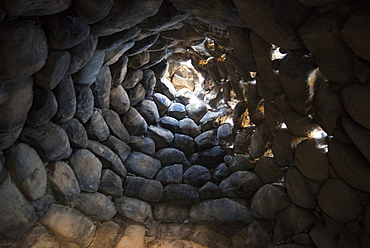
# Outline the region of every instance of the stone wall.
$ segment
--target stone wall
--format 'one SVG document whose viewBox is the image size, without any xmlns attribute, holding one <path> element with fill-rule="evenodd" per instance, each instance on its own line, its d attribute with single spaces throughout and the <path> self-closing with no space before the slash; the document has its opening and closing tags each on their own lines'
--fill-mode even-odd
<svg viewBox="0 0 370 248">
<path fill-rule="evenodd" d="M 370 4 L 363 0 L 291 0 L 287 1 L 249 0 L 200 1 L 168 0 L 41 0 L 3 0 L 0 7 L 0 247 L 259 247 L 370 247 L 370 46 Z M 175 61 L 191 60 L 194 66 L 205 78 L 204 87 L 213 86 L 213 97 L 193 102 L 186 94 L 196 86 L 185 78 L 198 76 L 197 72 L 181 71 L 169 58 Z M 203 41 L 206 36 L 215 41 L 211 56 L 194 51 L 191 47 Z M 228 106 L 221 107 L 222 100 L 239 100 L 231 114 Z M 175 86 L 183 85 L 186 80 L 188 91 L 176 91 Z M 226 115 L 234 119 L 232 124 L 221 121 Z"/>
</svg>

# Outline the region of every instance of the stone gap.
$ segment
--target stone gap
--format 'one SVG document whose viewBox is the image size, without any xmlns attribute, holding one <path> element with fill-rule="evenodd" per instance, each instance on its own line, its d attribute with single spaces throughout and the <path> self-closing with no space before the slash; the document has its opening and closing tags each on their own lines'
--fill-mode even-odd
<svg viewBox="0 0 370 248">
<path fill-rule="evenodd" d="M 139 0 L 42 0 L 3 0 L 0 7 L 0 247 L 133 247 L 137 248 L 182 247 L 196 248 L 317 247 L 370 247 L 370 100 L 369 96 L 370 74 L 370 4 L 364 1 L 320 0 L 259 1 L 247 0 Z"/>
</svg>

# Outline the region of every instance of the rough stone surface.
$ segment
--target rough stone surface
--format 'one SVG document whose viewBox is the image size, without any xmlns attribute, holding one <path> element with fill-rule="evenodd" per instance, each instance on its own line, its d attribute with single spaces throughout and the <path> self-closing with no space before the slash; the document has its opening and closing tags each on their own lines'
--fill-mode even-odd
<svg viewBox="0 0 370 248">
<path fill-rule="evenodd" d="M 183 152 L 174 148 L 163 148 L 156 152 L 156 156 L 155 156 L 159 161 L 160 159 L 161 164 L 163 167 L 175 164 L 182 164 L 184 168 L 186 168 L 190 166 L 190 165 Z"/>
<path fill-rule="evenodd" d="M 179 205 L 176 205 L 164 203 L 159 203 L 154 205 L 153 214 L 155 219 L 163 223 L 167 222 L 170 223 L 183 223 L 188 216 L 189 212 L 189 211 L 188 207 Z"/>
<path fill-rule="evenodd" d="M 52 118 L 56 113 L 58 108 L 56 99 L 52 91 L 42 89 L 42 88 L 38 87 L 34 87 L 33 94 L 34 94 L 33 99 L 33 103 L 31 109 L 29 110 L 28 117 L 26 122 L 31 126 L 35 127 L 43 125 L 50 121 Z"/>
<path fill-rule="evenodd" d="M 252 219 L 252 215 L 246 207 L 239 203 L 235 201 L 226 198 L 216 199 L 217 200 L 205 201 L 201 202 L 191 208 L 190 213 L 190 221 L 193 223 L 201 223 L 210 222 L 214 224 L 233 225 L 240 225 L 247 224 L 251 223 Z"/>
<path fill-rule="evenodd" d="M 77 211 L 62 205 L 57 204 L 53 204 L 50 208 L 46 214 L 40 221 L 43 225 L 53 233 L 61 237 L 67 241 L 80 245 L 85 247 L 89 245 L 93 238 L 95 233 L 96 228 L 92 221 L 85 216 L 81 214 Z"/>
<path fill-rule="evenodd" d="M 91 85 L 96 80 L 100 70 L 103 64 L 105 56 L 105 53 L 101 51 L 96 51 L 92 58 L 90 59 L 86 65 L 74 74 L 72 76 L 75 83 L 83 85 Z"/>
<path fill-rule="evenodd" d="M 92 153 L 88 150 L 84 149 L 81 149 L 76 151 L 70 156 L 69 160 L 69 164 L 75 173 L 77 179 L 79 183 L 81 191 L 84 191 L 93 193 L 97 191 L 99 187 L 101 174 L 102 164 L 98 158 Z"/>
<path fill-rule="evenodd" d="M 331 179 L 324 184 L 320 190 L 318 197 L 318 203 L 322 210 L 330 216 L 336 220 L 344 223 L 356 219 L 361 210 L 361 204 L 359 199 L 354 189 L 349 186 L 343 181 L 339 179 Z M 342 206 L 339 209 L 338 206 Z"/>
<path fill-rule="evenodd" d="M 88 140 L 87 133 L 84 127 L 79 120 L 73 118 L 60 125 L 65 131 L 67 134 L 70 144 L 72 148 L 86 148 L 88 143 Z"/>
<path fill-rule="evenodd" d="M 0 27 L 1 38 L 0 36 L 1 52 L 2 56 L 0 62 L 1 65 L 0 70 L 0 81 L 8 81 L 25 77 L 31 75 L 43 67 L 47 59 L 48 50 L 46 36 L 43 30 L 35 25 L 31 20 L 14 20 L 6 25 L 2 24 Z M 36 49 L 29 49 L 29 47 L 33 47 Z"/>
<path fill-rule="evenodd" d="M 186 107 L 186 111 L 187 115 L 197 123 L 199 124 L 199 122 L 204 115 L 205 115 L 207 111 L 207 107 L 205 103 L 201 101 L 196 101 L 196 102 L 188 104 Z"/>
<path fill-rule="evenodd" d="M 110 198 L 100 193 L 81 193 L 73 203 L 76 209 L 80 210 L 85 215 L 97 220 L 101 221 L 105 221 L 109 220 L 113 218 L 117 211 L 114 204 L 110 199 Z"/>
<path fill-rule="evenodd" d="M 196 188 L 193 186 L 186 184 L 170 184 L 164 187 L 163 196 L 163 201 L 170 203 L 182 205 L 192 205 L 200 201 L 199 194 Z"/>
<path fill-rule="evenodd" d="M 190 118 L 185 118 L 179 121 L 179 128 L 181 133 L 187 135 L 188 135 L 193 138 L 194 138 L 200 134 L 201 132 L 201 130 L 199 126 Z"/>
<path fill-rule="evenodd" d="M 70 5 L 72 1 L 66 0 L 55 0 L 53 1 L 28 1 L 24 2 L 20 1 L 4 1 L 5 8 L 7 12 L 11 15 L 16 16 L 37 16 L 50 15 L 66 10 Z"/>
<path fill-rule="evenodd" d="M 255 173 L 246 171 L 238 171 L 233 173 L 229 176 L 229 177 L 221 182 L 219 186 L 221 190 L 222 193 L 231 197 L 238 197 L 245 198 L 249 199 L 263 184 L 263 183 Z"/>
<path fill-rule="evenodd" d="M 54 94 L 58 104 L 58 109 L 52 120 L 56 123 L 63 123 L 71 119 L 72 119 L 75 114 L 76 110 L 76 101 L 77 103 L 76 97 L 75 90 L 72 78 L 70 75 L 66 75 L 53 91 Z"/>
<path fill-rule="evenodd" d="M 154 125 L 150 125 L 148 128 L 148 133 L 150 138 L 151 138 L 155 141 L 156 147 L 157 150 L 163 148 L 168 147 L 172 142 L 174 138 L 174 136 L 171 131 L 168 130 L 164 128 L 155 126 Z"/>
<path fill-rule="evenodd" d="M 294 159 L 293 154 L 294 156 L 294 151 L 292 147 L 293 135 L 287 130 L 282 129 L 277 132 L 274 137 L 272 143 L 272 150 L 274 154 L 276 160 L 278 164 L 282 167 L 288 165 L 293 162 Z"/>
<path fill-rule="evenodd" d="M 276 183 L 281 181 L 284 175 L 284 171 L 280 168 L 276 161 L 273 157 L 261 157 L 258 161 L 254 169 L 254 170 L 260 178 L 264 183 Z"/>
<path fill-rule="evenodd" d="M 174 165 L 167 166 L 161 169 L 156 176 L 156 178 L 155 179 L 165 185 L 173 183 L 182 183 L 183 167 L 181 164 L 172 164 Z"/>
<path fill-rule="evenodd" d="M 130 172 L 134 173 L 139 176 L 142 176 L 149 179 L 153 179 L 159 170 L 161 166 L 161 162 L 160 161 L 145 154 L 138 152 L 131 152 L 127 159 L 126 158 L 125 164 L 127 168 Z"/>
<path fill-rule="evenodd" d="M 144 99 L 136 107 L 139 113 L 141 114 L 148 124 L 150 124 L 154 125 L 158 123 L 160 119 L 159 113 L 155 103 L 152 101 Z"/>
<path fill-rule="evenodd" d="M 141 152 L 154 157 L 155 153 L 155 144 L 154 140 L 148 137 L 131 136 L 129 141 L 128 144 L 131 147 L 132 151 L 136 151 Z"/>
<path fill-rule="evenodd" d="M 44 161 L 56 161 L 68 158 L 72 152 L 67 134 L 61 127 L 51 122 L 44 125 L 35 128 L 29 127 L 24 128 L 21 137 L 25 142 L 33 146 L 38 152 L 41 157 Z"/>
<path fill-rule="evenodd" d="M 83 123 L 85 123 L 90 119 L 93 114 L 94 102 L 94 97 L 92 91 L 88 85 L 77 85 L 76 83 L 75 87 L 76 95 L 76 111 L 74 117 L 78 119 Z"/>
<path fill-rule="evenodd" d="M 179 129 L 179 121 L 176 119 L 172 117 L 168 116 L 163 116 L 165 117 L 160 118 L 160 123 L 159 121 L 160 126 L 164 128 L 169 130 L 174 133 L 177 133 Z"/>
<path fill-rule="evenodd" d="M 99 192 L 100 192 L 106 195 L 114 197 L 118 197 L 122 196 L 123 190 L 122 181 L 120 177 L 112 171 L 108 169 L 102 170 L 100 183 Z"/>
<path fill-rule="evenodd" d="M 156 104 L 160 114 L 160 116 L 162 116 L 164 115 L 171 104 L 171 103 L 170 99 L 166 98 L 168 97 L 163 94 L 159 93 L 154 93 L 153 96 L 154 101 Z"/>
<path fill-rule="evenodd" d="M 125 182 L 125 196 L 137 198 L 145 201 L 151 203 L 155 203 L 159 201 L 162 197 L 163 191 L 163 187 L 160 182 L 139 177 L 137 177 L 127 176 Z"/>
<path fill-rule="evenodd" d="M 167 115 L 177 119 L 178 120 L 180 120 L 186 117 L 186 110 L 184 105 L 180 103 L 172 103 L 167 110 Z"/>
<path fill-rule="evenodd" d="M 131 150 L 131 148 L 124 142 L 117 138 L 113 136 L 109 136 L 107 140 L 104 143 L 107 147 L 111 149 L 112 151 L 118 155 L 122 162 L 125 161 L 129 154 Z"/>
<path fill-rule="evenodd" d="M 243 171 L 248 170 L 246 171 L 251 171 L 254 169 L 255 165 L 251 159 L 250 157 L 241 154 L 237 154 L 230 160 L 229 164 L 229 168 L 231 172 L 239 171 Z"/>
<path fill-rule="evenodd" d="M 145 236 L 146 231 L 144 226 L 140 225 L 130 225 L 126 227 L 124 234 L 124 236 L 120 238 L 117 242 L 116 247 L 119 248 L 127 247 L 144 248 L 146 247 Z"/>
<path fill-rule="evenodd" d="M 108 126 L 111 133 L 111 134 L 115 136 L 124 142 L 126 142 L 127 143 L 130 139 L 129 133 L 121 121 L 119 115 L 115 112 L 111 110 L 108 110 L 102 113 L 102 114 L 105 121 Z"/>
<path fill-rule="evenodd" d="M 108 126 L 100 112 L 95 110 L 92 115 L 88 122 L 85 124 L 85 128 L 87 132 L 88 138 L 96 140 L 101 142 L 107 139 L 110 133 L 109 130 Z"/>
<path fill-rule="evenodd" d="M 148 127 L 148 125 L 145 120 L 135 108 L 130 107 L 128 111 L 124 114 L 120 116 L 122 122 L 131 136 L 138 136 L 142 135 L 147 131 Z"/>
<path fill-rule="evenodd" d="M 59 246 L 59 242 L 48 232 L 46 228 L 39 224 L 36 224 L 36 226 L 32 228 L 28 234 L 24 236 L 20 242 L 19 241 L 19 246 L 40 247 L 51 248 Z"/>
<path fill-rule="evenodd" d="M 7 176 L 0 184 L 0 192 L 2 196 L 0 199 L 0 205 L 2 206 L 0 212 L 0 217 L 3 223 L 0 227 L 0 233 L 8 237 L 15 238 L 19 238 L 26 232 L 34 226 L 36 222 L 36 216 L 34 208 L 32 206 L 25 198 L 18 189 L 11 181 L 10 177 Z"/>
<path fill-rule="evenodd" d="M 198 165 L 193 165 L 185 171 L 183 175 L 184 182 L 190 185 L 194 185 L 193 186 L 199 187 L 203 186 L 206 182 L 210 181 L 211 177 L 210 171 L 206 168 L 202 166 Z"/>
<path fill-rule="evenodd" d="M 94 238 L 89 246 L 91 248 L 109 247 L 113 246 L 114 243 L 119 231 L 120 227 L 115 223 L 111 221 L 109 221 L 101 224 L 97 226 Z"/>
<path fill-rule="evenodd" d="M 94 97 L 94 107 L 97 108 L 101 109 L 102 111 L 106 111 L 109 107 L 110 100 L 110 96 L 111 80 L 112 80 L 110 71 L 108 66 L 104 66 L 102 67 L 101 67 L 96 79 L 92 85 L 90 87 L 93 93 Z"/>
<path fill-rule="evenodd" d="M 67 72 L 68 74 L 72 74 L 77 72 L 87 64 L 94 54 L 96 50 L 98 42 L 98 38 L 93 35 L 90 34 L 88 37 L 81 42 L 69 49 L 69 50 L 71 54 L 71 62 L 69 68 Z"/>
<path fill-rule="evenodd" d="M 46 173 L 44 166 L 41 159 L 37 153 L 33 148 L 28 145 L 24 143 L 20 143 L 10 147 L 6 154 L 7 159 L 5 164 L 15 182 L 25 196 L 31 200 L 36 200 L 43 196 L 46 192 L 46 186 L 47 182 Z"/>
<path fill-rule="evenodd" d="M 120 84 L 119 86 L 112 88 L 110 92 L 110 107 L 111 109 L 119 114 L 123 114 L 125 113 L 129 110 L 130 106 L 130 102 L 129 97 L 127 93 Z"/>
<path fill-rule="evenodd" d="M 97 156 L 101 161 L 103 165 L 103 168 L 109 168 L 111 169 L 116 173 L 121 176 L 126 176 L 127 172 L 127 170 L 125 166 L 121 160 L 116 153 L 115 153 L 110 149 L 106 146 L 96 141 L 89 140 L 87 148 Z"/>
<path fill-rule="evenodd" d="M 75 12 L 80 19 L 89 24 L 91 24 L 99 21 L 106 17 L 109 13 L 109 12 L 113 5 L 114 1 L 112 0 L 96 1 L 92 1 L 88 4 L 82 0 L 76 0 L 78 1 L 73 1 L 72 6 L 73 11 Z"/>
<path fill-rule="evenodd" d="M 122 215 L 122 216 L 131 220 L 143 223 L 152 220 L 153 218 L 151 206 L 147 203 L 143 201 L 137 199 L 124 196 L 123 197 L 117 198 L 115 201 L 115 205 L 117 209 L 118 214 Z"/>
</svg>

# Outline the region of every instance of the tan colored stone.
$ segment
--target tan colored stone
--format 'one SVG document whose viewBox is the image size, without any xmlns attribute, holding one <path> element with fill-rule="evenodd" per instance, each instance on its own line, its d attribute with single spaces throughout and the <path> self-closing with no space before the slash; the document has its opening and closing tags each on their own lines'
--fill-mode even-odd
<svg viewBox="0 0 370 248">
<path fill-rule="evenodd" d="M 146 247 L 145 240 L 145 227 L 140 225 L 130 225 L 125 229 L 124 234 L 124 236 L 120 238 L 117 242 L 115 246 L 115 248 L 144 248 Z"/>
</svg>

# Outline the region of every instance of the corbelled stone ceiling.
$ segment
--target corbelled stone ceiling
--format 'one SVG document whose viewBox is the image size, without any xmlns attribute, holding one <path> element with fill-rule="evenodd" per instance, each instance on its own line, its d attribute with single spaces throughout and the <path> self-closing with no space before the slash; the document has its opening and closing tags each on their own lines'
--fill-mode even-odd
<svg viewBox="0 0 370 248">
<path fill-rule="evenodd" d="M 83 0 L 0 0 L 0 247 L 44 247 L 187 248 L 305 248 L 343 248 L 370 247 L 370 1 L 361 0 Z"/>
</svg>

